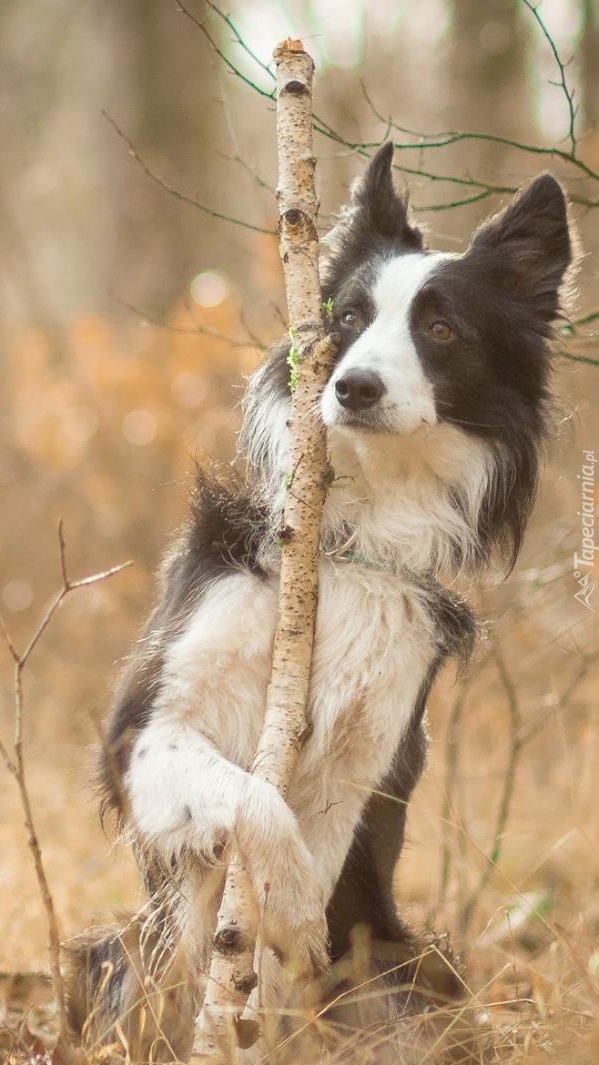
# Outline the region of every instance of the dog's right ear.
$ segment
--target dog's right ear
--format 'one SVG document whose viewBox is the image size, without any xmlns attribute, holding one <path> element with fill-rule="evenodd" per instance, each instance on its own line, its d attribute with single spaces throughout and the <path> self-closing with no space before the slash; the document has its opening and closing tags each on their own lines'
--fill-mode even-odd
<svg viewBox="0 0 599 1065">
<path fill-rule="evenodd" d="M 392 170 L 393 145 L 390 141 L 377 151 L 364 172 L 353 185 L 350 203 L 342 209 L 338 221 L 322 242 L 323 257 L 321 261 L 322 284 L 325 297 L 334 295 L 339 284 L 382 245 L 384 249 L 398 255 L 419 250 L 423 247 L 423 234 L 409 222 L 407 200 L 397 194 L 393 185 Z"/>
<path fill-rule="evenodd" d="M 354 185 L 348 214 L 351 219 L 352 228 L 376 236 L 397 241 L 410 250 L 420 250 L 423 246 L 422 232 L 408 222 L 408 209 L 407 200 L 397 195 L 394 187 L 392 173 L 393 143 L 388 141 L 373 157 L 364 173 Z"/>
</svg>

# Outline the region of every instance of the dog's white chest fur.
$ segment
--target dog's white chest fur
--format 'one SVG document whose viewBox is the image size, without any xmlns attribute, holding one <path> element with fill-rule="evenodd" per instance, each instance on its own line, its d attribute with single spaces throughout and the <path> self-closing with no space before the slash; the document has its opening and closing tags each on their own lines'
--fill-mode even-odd
<svg viewBox="0 0 599 1065">
<path fill-rule="evenodd" d="M 309 703 L 310 733 L 299 759 L 288 797 L 326 893 L 331 893 L 370 789 L 378 786 L 389 768 L 434 655 L 431 625 L 422 595 L 415 586 L 384 570 L 323 558 L 320 569 L 319 601 Z M 193 614 L 183 635 L 171 646 L 165 666 L 163 695 L 158 698 L 151 720 L 138 741 L 138 748 L 153 738 L 167 748 L 183 731 L 191 751 L 195 737 L 206 739 L 229 760 L 247 770 L 261 733 L 270 668 L 278 589 L 276 581 L 237 572 L 216 583 Z M 181 811 L 172 808 L 166 823 L 164 806 L 152 817 L 137 804 L 136 817 L 155 834 L 172 831 Z M 144 771 L 133 756 L 133 790 L 140 800 L 140 776 Z M 149 790 L 141 788 L 150 804 L 155 791 L 149 780 Z M 173 792 L 177 794 L 181 780 L 172 781 Z"/>
<path fill-rule="evenodd" d="M 417 697 L 434 656 L 429 617 L 421 597 L 412 585 L 384 570 L 348 563 L 325 563 L 321 564 L 319 601 L 309 706 L 312 733 L 300 757 L 288 800 L 296 812 L 309 848 L 314 855 L 326 889 L 332 891 L 368 793 L 381 784 L 416 705 Z"/>
</svg>

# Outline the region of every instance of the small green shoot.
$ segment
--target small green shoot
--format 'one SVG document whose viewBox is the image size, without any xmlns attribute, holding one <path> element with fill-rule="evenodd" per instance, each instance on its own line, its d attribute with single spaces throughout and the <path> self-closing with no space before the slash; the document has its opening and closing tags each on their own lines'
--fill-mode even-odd
<svg viewBox="0 0 599 1065">
<path fill-rule="evenodd" d="M 296 332 L 294 328 L 290 326 L 289 331 L 289 336 L 292 343 L 287 358 L 287 363 L 290 369 L 289 384 L 290 391 L 292 394 L 295 390 L 299 381 L 300 371 L 300 354 L 299 349 L 296 343 Z"/>
</svg>

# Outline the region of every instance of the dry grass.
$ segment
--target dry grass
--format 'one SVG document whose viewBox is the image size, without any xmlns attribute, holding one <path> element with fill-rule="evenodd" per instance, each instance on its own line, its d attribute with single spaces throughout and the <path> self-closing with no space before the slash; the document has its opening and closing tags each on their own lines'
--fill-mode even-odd
<svg viewBox="0 0 599 1065">
<path fill-rule="evenodd" d="M 448 1019 L 454 1048 L 433 1031 L 434 1017 L 416 1017 L 402 1031 L 402 1047 L 423 1042 L 413 1060 L 494 1061 L 592 1065 L 599 1053 L 599 840 L 596 789 L 599 755 L 597 640 L 592 613 L 573 600 L 572 553 L 577 544 L 578 480 L 582 447 L 592 447 L 598 435 L 584 410 L 584 397 L 596 387 L 597 370 L 567 365 L 559 385 L 569 409 L 583 408 L 584 430 L 575 424 L 556 445 L 521 561 L 506 584 L 469 589 L 483 619 L 492 619 L 492 635 L 481 643 L 468 676 L 457 682 L 449 668 L 437 684 L 430 706 L 431 760 L 410 809 L 407 843 L 398 872 L 398 898 L 403 911 L 416 925 L 447 929 L 464 962 L 471 999 Z M 16 643 L 21 647 L 45 600 L 61 583 L 53 533 L 58 515 L 65 517 L 73 577 L 135 556 L 139 565 L 110 582 L 76 594 L 56 618 L 26 676 L 26 751 L 33 808 L 62 931 L 66 936 L 140 900 L 140 890 L 131 857 L 103 834 L 93 804 L 86 802 L 91 747 L 114 674 L 151 594 L 151 571 L 162 539 L 184 510 L 187 452 L 199 445 L 226 457 L 237 418 L 231 411 L 230 382 L 253 358 L 247 351 L 228 351 L 224 364 L 212 341 L 149 330 L 129 339 L 130 355 L 124 360 L 119 339 L 100 323 L 84 323 L 74 335 L 76 373 L 48 369 L 39 339 L 35 339 L 35 374 L 17 381 L 21 405 L 13 406 L 13 442 L 4 460 L 3 568 L 0 590 L 16 578 L 31 584 L 35 598 L 26 610 L 3 608 Z M 53 1015 L 48 990 L 45 920 L 24 835 L 22 814 L 12 779 L 0 773 L 0 913 L 0 1054 L 12 1062 L 34 1061 L 35 1046 L 27 1048 L 13 1032 L 25 1013 L 31 1032 L 52 1033 Z M 130 409 L 151 409 L 158 425 L 157 438 L 145 447 L 133 446 L 115 430 Z M 3 659 L 0 722 L 5 738 L 11 730 L 11 675 L 8 654 Z M 182 376 L 187 388 L 202 379 L 195 406 L 176 405 L 170 381 Z M 336 1038 L 328 1062 L 377 1060 Z M 95 416 L 97 428 L 84 447 L 68 423 L 84 420 L 81 407 Z M 48 417 L 48 404 L 67 410 L 66 428 Z M 214 326 L 228 332 L 230 323 L 215 314 Z"/>
</svg>

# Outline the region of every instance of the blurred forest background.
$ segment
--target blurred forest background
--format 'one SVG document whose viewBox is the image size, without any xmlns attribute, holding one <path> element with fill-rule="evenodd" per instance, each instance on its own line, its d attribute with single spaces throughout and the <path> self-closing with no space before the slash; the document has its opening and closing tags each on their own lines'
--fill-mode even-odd
<svg viewBox="0 0 599 1065">
<path fill-rule="evenodd" d="M 137 902 L 140 890 L 130 857 L 102 832 L 88 789 L 92 748 L 120 665 L 153 595 L 153 570 L 173 529 L 184 516 L 194 456 L 232 459 L 242 380 L 284 328 L 285 311 L 276 240 L 276 148 L 271 80 L 209 3 L 185 0 L 190 19 L 173 0 L 3 0 L 0 11 L 0 612 L 20 648 L 61 580 L 56 529 L 64 518 L 69 572 L 78 578 L 130 558 L 135 565 L 119 576 L 71 596 L 40 644 L 25 673 L 27 763 L 37 825 L 64 935 Z M 507 1027 L 524 1012 L 534 1025 L 555 1010 L 577 1033 L 599 990 L 598 696 L 596 615 L 574 598 L 573 553 L 578 547 L 582 448 L 599 450 L 597 318 L 564 335 L 555 380 L 563 414 L 524 551 L 507 583 L 489 581 L 468 589 L 491 628 L 465 680 L 448 670 L 438 683 L 431 705 L 432 760 L 409 817 L 409 843 L 399 871 L 399 894 L 409 919 L 450 929 L 469 966 L 471 986 Z M 524 0 L 233 0 L 227 9 L 246 44 L 266 66 L 274 43 L 286 35 L 301 37 L 317 61 L 316 112 L 331 129 L 316 135 L 323 230 L 373 146 L 387 137 L 416 147 L 397 151 L 397 183 L 408 182 L 413 205 L 436 247 L 460 251 L 479 220 L 507 200 L 501 189 L 516 187 L 544 167 L 552 168 L 569 189 L 581 239 L 580 288 L 575 320 L 599 310 L 599 180 L 571 162 L 570 111 L 551 44 Z M 47 970 L 46 930 L 13 781 L 0 765 L 0 971 Z M 544 0 L 541 12 L 574 93 L 576 158 L 599 172 L 599 14 L 595 0 Z M 12 663 L 0 646 L 0 730 L 9 743 L 13 726 Z M 483 132 L 497 137 L 428 147 L 425 136 L 447 130 Z M 504 141 L 559 148 L 562 157 L 526 152 Z M 214 43 L 247 80 L 238 77 L 215 51 Z"/>
</svg>

